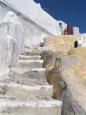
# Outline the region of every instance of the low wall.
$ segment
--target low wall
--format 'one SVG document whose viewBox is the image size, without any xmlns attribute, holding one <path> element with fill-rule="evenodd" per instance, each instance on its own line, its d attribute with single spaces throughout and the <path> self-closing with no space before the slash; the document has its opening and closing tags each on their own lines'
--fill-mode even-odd
<svg viewBox="0 0 86 115">
<path fill-rule="evenodd" d="M 72 67 L 72 66 L 76 66 L 76 65 L 80 64 L 80 63 L 79 59 L 75 56 L 71 55 L 65 55 L 59 54 L 55 52 L 49 51 L 45 51 L 47 52 L 42 53 L 42 59 L 44 59 L 44 67 L 46 67 L 46 73 L 48 82 L 53 85 L 54 88 L 53 97 L 57 99 L 61 99 L 63 101 L 62 114 L 63 115 L 86 115 L 86 88 L 84 84 L 82 84 L 82 82 L 77 78 L 75 73 Z"/>
</svg>

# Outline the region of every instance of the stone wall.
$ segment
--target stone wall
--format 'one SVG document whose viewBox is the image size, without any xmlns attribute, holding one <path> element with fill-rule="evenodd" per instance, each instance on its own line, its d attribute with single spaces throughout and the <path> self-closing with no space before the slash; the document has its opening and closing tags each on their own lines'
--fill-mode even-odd
<svg viewBox="0 0 86 115">
<path fill-rule="evenodd" d="M 51 84 L 52 84 L 54 88 L 53 97 L 57 99 L 61 99 L 63 101 L 62 114 L 63 115 L 86 115 L 86 100 L 85 102 L 86 95 L 86 85 L 81 82 L 82 80 L 79 80 L 78 76 L 79 75 L 75 73 L 76 65 L 77 66 L 81 65 L 80 64 L 80 61 L 78 57 L 73 55 L 63 55 L 59 53 L 50 51 L 45 51 L 47 52 L 42 53 L 42 59 L 44 59 L 44 67 L 46 67 L 46 71 L 47 79 L 50 85 Z M 78 73 L 78 71 L 83 72 L 81 71 L 86 71 L 81 68 L 80 69 L 82 70 L 78 70 L 77 72 Z M 85 82 L 84 76 L 82 74 L 82 79 L 84 79 Z M 73 68 L 74 66 L 75 68 Z"/>
<path fill-rule="evenodd" d="M 72 35 L 61 35 L 63 36 L 53 37 L 49 37 L 45 39 L 45 45 L 49 51 L 50 50 L 55 52 L 57 52 L 55 51 L 60 52 L 64 54 L 68 54 L 69 51 L 74 48 L 74 42 L 76 41 L 76 37 Z"/>
<path fill-rule="evenodd" d="M 61 97 L 62 95 L 63 106 L 62 111 L 62 115 L 86 115 L 86 103 L 85 99 L 86 95 L 86 88 L 82 83 L 76 76 L 75 72 L 73 71 L 71 67 L 73 66 L 71 65 L 75 65 L 79 63 L 79 61 L 77 57 L 75 56 L 65 56 L 63 57 L 62 57 L 56 60 L 56 66 L 55 66 L 58 70 L 58 67 L 61 68 L 59 72 L 60 72 L 62 81 L 64 81 L 66 85 L 65 89 L 63 91 Z M 59 60 L 61 61 L 58 61 Z"/>
<path fill-rule="evenodd" d="M 56 58 L 62 55 L 62 53 L 58 52 L 48 51 L 44 51 L 43 53 L 42 51 L 41 57 L 44 61 L 43 67 L 47 68 L 46 69 L 46 74 L 47 80 L 50 85 L 53 85 L 54 90 L 53 91 L 53 98 L 57 99 L 61 99 L 62 88 L 60 87 L 60 83 L 59 83 L 61 79 L 59 78 L 61 78 L 60 75 L 60 73 L 59 75 L 55 67 L 55 62 Z"/>
</svg>

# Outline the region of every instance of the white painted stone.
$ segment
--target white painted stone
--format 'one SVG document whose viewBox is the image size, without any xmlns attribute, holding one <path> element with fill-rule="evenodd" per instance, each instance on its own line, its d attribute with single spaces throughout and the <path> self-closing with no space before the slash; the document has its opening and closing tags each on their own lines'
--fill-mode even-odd
<svg viewBox="0 0 86 115">
<path fill-rule="evenodd" d="M 17 30 L 17 26 L 16 28 L 16 31 L 14 33 L 18 39 L 19 37 L 21 41 L 22 42 L 21 38 L 22 39 L 23 39 L 24 44 L 26 44 L 30 46 L 33 44 L 37 44 L 41 42 L 43 42 L 43 38 L 44 38 L 48 35 L 50 34 L 40 26 L 39 26 L 27 17 L 20 15 L 19 14 L 19 13 L 14 10 L 13 9 L 8 6 L 10 5 L 6 6 L 8 5 L 3 5 L 0 1 L 0 17 L 1 23 L 0 24 L 4 23 L 5 21 L 3 20 L 9 16 L 11 15 L 8 15 L 10 11 L 16 14 L 16 16 L 13 17 L 16 17 L 17 15 L 17 19 L 19 20 L 15 21 L 11 21 L 14 19 L 15 20 L 15 18 L 11 17 L 8 18 L 12 20 L 7 23 L 9 23 L 10 22 L 14 24 L 14 22 L 19 22 L 20 24 L 20 29 L 19 26 Z M 9 30 L 14 30 L 12 28 Z M 11 26 L 14 28 L 15 26 Z M 4 30 L 3 33 L 5 32 Z M 7 24 L 6 22 L 5 24 Z M 9 28 L 9 25 L 8 26 Z"/>
<path fill-rule="evenodd" d="M 39 43 L 38 45 L 34 45 L 31 47 L 27 45 L 28 46 L 24 46 L 24 49 L 26 50 L 33 51 L 37 51 L 35 52 L 39 51 L 37 52 L 42 52 L 43 48 L 39 46 L 41 45 Z M 44 42 L 45 41 L 41 42 L 44 43 Z"/>
<path fill-rule="evenodd" d="M 4 99 L 0 99 L 0 115 L 4 115 L 2 114 L 7 115 L 29 115 L 27 114 L 32 115 L 61 115 L 61 111 L 62 103 L 60 101 L 52 99 L 47 99 L 41 100 L 43 99 L 38 100 L 40 99 L 36 100 L 27 100 L 27 102 L 21 101 L 12 100 Z"/>
<path fill-rule="evenodd" d="M 31 50 L 25 49 L 24 53 L 27 55 L 36 55 L 40 56 L 41 52 L 42 51 L 35 50 Z"/>
<path fill-rule="evenodd" d="M 47 70 L 44 68 L 33 68 L 29 70 L 33 71 L 44 72 Z"/>
<path fill-rule="evenodd" d="M 52 95 L 52 89 L 51 91 L 52 86 L 49 86 L 46 79 L 45 73 L 45 69 L 41 68 L 36 68 L 38 67 L 42 67 L 43 61 L 44 60 L 36 60 L 34 63 L 34 60 L 18 60 L 21 62 L 25 62 L 23 63 L 27 65 L 27 61 L 31 68 L 35 66 L 35 68 L 29 70 L 29 66 L 26 70 L 23 66 L 15 69 L 16 70 L 12 69 L 13 66 L 16 67 L 16 63 L 19 57 L 24 51 L 24 46 L 28 45 L 29 46 L 35 46 L 39 44 L 47 36 L 53 34 L 53 35 L 57 35 L 57 21 L 55 20 L 43 11 L 42 10 L 39 6 L 39 4 L 36 8 L 36 3 L 32 0 L 25 0 L 27 1 L 21 0 L 11 0 L 0 0 L 1 1 L 5 3 L 7 5 L 3 5 L 0 1 L 0 74 L 0 80 L 1 88 L 0 90 L 2 95 L 0 98 L 0 115 L 29 115 L 27 114 L 34 115 L 49 115 L 47 114 L 54 115 L 61 115 L 61 109 L 62 103 L 59 101 L 52 99 L 48 99 L 45 97 L 49 96 L 48 97 Z M 35 48 L 33 52 L 28 50 L 24 52 L 28 54 L 36 56 L 36 54 L 39 56 L 41 52 Z M 31 13 L 31 17 L 26 16 L 27 11 L 25 11 L 29 6 L 28 14 Z M 40 99 L 44 94 L 45 98 L 45 99 Z M 35 96 L 40 97 L 37 99 L 33 99 L 34 97 Z M 23 7 L 25 2 L 27 2 L 26 5 L 26 7 Z M 29 7 L 30 4 L 28 5 L 27 3 L 29 3 L 33 4 L 33 5 Z M 25 99 L 28 101 L 18 101 Z M 24 9 L 23 10 L 25 14 L 22 13 L 22 8 Z M 35 15 L 33 15 L 32 11 L 37 13 L 33 13 L 37 15 Z M 32 100 L 27 98 L 32 97 Z M 20 97 L 23 98 L 23 99 L 20 99 Z M 14 71 L 10 71 L 10 69 L 12 70 Z M 8 74 L 6 73 L 8 70 Z M 13 99 L 18 98 L 15 100 Z M 18 9 L 15 8 L 20 8 Z M 36 16 L 39 15 L 41 16 Z M 44 88 L 42 89 L 39 88 Z"/>
<path fill-rule="evenodd" d="M 21 23 L 18 23 L 19 21 L 17 16 L 12 12 L 8 12 L 4 18 L 3 19 L 1 24 L 0 25 L 0 68 L 1 66 L 0 71 L 4 71 L 2 70 L 6 71 L 10 68 L 8 67 L 14 66 L 17 60 L 19 53 L 21 53 L 23 43 L 23 39 L 21 38 L 21 40 L 19 40 L 20 38 L 19 33 L 16 33 L 16 31 L 19 32 L 17 31 L 21 31 L 21 32 L 22 33 L 22 29 Z M 16 16 L 16 21 L 15 19 Z M 23 35 L 21 34 L 21 36 Z M 17 23 L 14 23 L 15 22 Z"/>
<path fill-rule="evenodd" d="M 56 36 L 58 34 L 57 29 L 57 21 L 45 11 L 40 7 L 38 7 L 40 6 L 33 1 L 35 0 L 28 0 L 30 1 L 26 0 L 27 1 L 21 0 L 11 0 L 13 1 L 9 0 L 0 0 L 1 1 L 8 5 L 9 6 L 16 10 L 22 14 L 26 17 L 33 21 L 35 23 L 40 26 L 46 30 L 51 34 Z M 29 6 L 29 10 L 28 8 Z"/>
<path fill-rule="evenodd" d="M 32 60 L 30 59 L 35 60 L 40 60 L 41 58 L 41 56 L 33 56 L 35 55 L 31 56 L 21 55 L 19 57 L 20 60 Z"/>
<path fill-rule="evenodd" d="M 18 68 L 14 68 L 13 70 L 12 68 L 12 77 L 15 82 L 27 85 L 31 85 L 30 84 L 32 85 L 34 82 L 34 85 L 38 83 L 39 84 L 44 84 L 42 83 L 47 84 L 46 76 L 45 73 L 45 69 L 41 68 L 42 69 L 38 68 L 34 68 L 29 70 L 27 69 L 25 69 L 21 68 L 23 69 Z M 32 79 L 32 83 L 31 84 L 30 79 Z"/>
<path fill-rule="evenodd" d="M 10 11 L 9 11 L 3 20 L 3 23 L 9 23 L 20 24 L 18 23 L 22 24 L 21 23 L 18 18 L 16 14 L 14 12 Z"/>
<path fill-rule="evenodd" d="M 18 60 L 19 63 L 33 63 L 34 62 L 43 63 L 43 60 Z"/>
<path fill-rule="evenodd" d="M 86 47 L 86 33 L 82 33 L 81 35 L 80 33 L 80 39 L 78 39 L 79 45 L 83 47 Z"/>
<path fill-rule="evenodd" d="M 23 67 L 30 68 L 42 68 L 43 62 L 43 60 L 18 60 L 17 68 L 18 67 L 22 67 L 25 68 Z"/>
<path fill-rule="evenodd" d="M 67 27 L 67 24 L 64 22 L 60 20 L 57 21 L 58 34 L 58 35 L 62 35 L 62 34 Z M 61 25 L 60 26 L 60 24 L 61 24 Z"/>
<path fill-rule="evenodd" d="M 14 97 L 20 99 L 28 99 L 32 97 L 52 97 L 53 95 L 53 86 L 47 85 L 36 85 L 30 86 L 24 85 L 13 83 L 5 84 L 7 83 L 0 83 L 0 96 L 5 96 L 6 95 L 8 97 Z"/>
<path fill-rule="evenodd" d="M 73 27 L 73 34 L 76 36 L 78 37 L 76 38 L 80 37 L 80 29 L 77 27 Z"/>
<path fill-rule="evenodd" d="M 12 81 L 12 80 L 9 75 L 9 72 L 3 72 L 1 73 L 0 71 L 0 83 L 8 83 Z"/>
</svg>

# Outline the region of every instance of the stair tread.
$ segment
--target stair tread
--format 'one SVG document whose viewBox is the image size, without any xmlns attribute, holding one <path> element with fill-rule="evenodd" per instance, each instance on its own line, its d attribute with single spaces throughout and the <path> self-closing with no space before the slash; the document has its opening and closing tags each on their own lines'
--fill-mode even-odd
<svg viewBox="0 0 86 115">
<path fill-rule="evenodd" d="M 0 86 L 6 86 L 11 87 L 9 86 L 13 87 L 17 87 L 15 88 L 20 87 L 21 87 L 27 90 L 30 89 L 34 88 L 34 89 L 47 88 L 45 89 L 50 88 L 52 87 L 52 85 L 46 84 L 38 85 L 34 85 L 30 86 L 21 84 L 15 83 L 8 83 L 10 84 L 6 83 L 0 83 Z"/>
<path fill-rule="evenodd" d="M 19 73 L 23 73 L 27 72 L 36 71 L 40 72 L 41 71 L 45 71 L 45 68 L 28 68 L 30 69 L 24 68 L 19 68 L 15 67 L 17 68 L 12 68 L 11 71 L 18 72 Z"/>
<path fill-rule="evenodd" d="M 15 107 L 41 107 L 39 108 L 44 107 L 57 107 L 62 105 L 62 102 L 61 101 L 50 98 L 37 98 L 39 99 L 35 98 L 25 101 L 19 100 L 12 98 L 6 98 L 8 97 L 4 98 L 3 97 L 1 98 L 0 99 L 0 108 L 5 107 L 12 107 L 10 108 Z"/>
<path fill-rule="evenodd" d="M 33 86 L 24 85 L 16 83 L 8 83 L 10 84 L 6 83 L 0 83 L 0 96 L 17 97 L 15 98 L 22 99 L 27 99 L 27 98 L 39 96 L 40 97 L 52 97 L 53 95 L 53 86 L 52 86 L 48 84 L 44 85 L 45 84 L 41 85 L 31 85 Z"/>
<path fill-rule="evenodd" d="M 26 55 L 21 55 L 18 57 L 28 57 L 26 58 L 31 57 L 37 57 L 41 58 L 41 56 L 35 55 L 28 56 Z"/>
<path fill-rule="evenodd" d="M 19 63 L 30 63 L 34 62 L 43 63 L 43 60 L 18 60 Z"/>
</svg>

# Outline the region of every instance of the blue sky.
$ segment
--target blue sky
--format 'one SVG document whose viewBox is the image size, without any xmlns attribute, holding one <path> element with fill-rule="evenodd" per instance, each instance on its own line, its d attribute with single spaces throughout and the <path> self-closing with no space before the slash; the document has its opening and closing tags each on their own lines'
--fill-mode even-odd
<svg viewBox="0 0 86 115">
<path fill-rule="evenodd" d="M 52 15 L 55 19 L 60 20 L 62 20 L 71 25 L 79 27 L 81 32 L 86 32 L 86 0 L 34 0 L 37 2 L 41 3 L 42 8 Z"/>
</svg>

